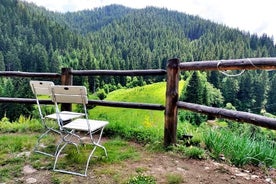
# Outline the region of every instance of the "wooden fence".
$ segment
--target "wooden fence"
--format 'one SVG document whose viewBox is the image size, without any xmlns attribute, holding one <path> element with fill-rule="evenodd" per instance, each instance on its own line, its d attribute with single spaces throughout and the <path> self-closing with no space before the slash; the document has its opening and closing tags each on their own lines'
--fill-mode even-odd
<svg viewBox="0 0 276 184">
<path fill-rule="evenodd" d="M 109 70 L 74 70 L 71 68 L 64 68 L 61 70 L 61 74 L 55 73 L 41 73 L 29 72 L 7 71 L 0 71 L 0 77 L 26 77 L 35 78 L 40 77 L 47 78 L 60 79 L 62 85 L 73 85 L 73 76 L 100 76 L 104 75 L 135 76 L 158 75 L 167 75 L 166 100 L 165 106 L 160 104 L 133 103 L 127 102 L 116 102 L 97 100 L 89 100 L 88 103 L 94 105 L 116 107 L 142 109 L 157 110 L 165 110 L 164 139 L 164 145 L 168 146 L 176 143 L 177 119 L 178 109 L 184 109 L 217 117 L 225 118 L 248 123 L 276 130 L 276 119 L 266 117 L 250 113 L 237 111 L 229 110 L 184 102 L 178 101 L 179 95 L 178 89 L 179 83 L 179 76 L 181 71 L 198 70 L 247 70 L 268 69 L 272 70 L 276 69 L 276 58 L 250 58 L 245 59 L 226 60 L 214 61 L 207 61 L 185 62 L 180 63 L 179 59 L 172 59 L 168 61 L 167 70 Z M 27 98 L 14 98 L 0 97 L 0 103 L 13 103 L 36 104 L 36 100 Z M 62 108 L 67 110 L 71 110 L 71 105 L 64 104 Z M 51 100 L 45 100 L 41 103 L 51 104 Z"/>
<path fill-rule="evenodd" d="M 179 95 L 178 88 L 180 71 L 201 70 L 219 70 L 223 71 L 228 70 L 261 70 L 265 69 L 274 70 L 276 69 L 276 58 L 247 58 L 245 59 L 224 60 L 214 61 L 206 61 L 184 62 L 180 63 L 179 59 L 172 59 L 168 61 L 167 70 L 167 82 L 165 112 L 165 116 L 164 145 L 166 146 L 177 143 L 176 142 L 177 120 L 178 108 L 184 109 L 217 117 L 229 119 L 241 122 L 245 122 L 256 125 L 276 130 L 276 119 L 250 113 L 231 110 L 227 110 L 222 108 L 216 108 L 192 103 L 182 102 L 178 100 Z"/>
</svg>

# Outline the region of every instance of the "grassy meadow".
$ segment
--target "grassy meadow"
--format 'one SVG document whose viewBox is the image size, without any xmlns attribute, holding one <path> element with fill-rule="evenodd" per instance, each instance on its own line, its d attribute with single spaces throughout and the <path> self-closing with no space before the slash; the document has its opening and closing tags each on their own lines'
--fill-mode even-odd
<svg viewBox="0 0 276 184">
<path fill-rule="evenodd" d="M 99 157 L 96 161 L 91 161 L 93 165 L 98 163 L 111 164 L 117 163 L 123 160 L 136 159 L 139 161 L 139 154 L 135 151 L 135 147 L 127 142 L 133 140 L 140 143 L 152 151 L 164 151 L 169 150 L 185 158 L 204 159 L 210 158 L 221 161 L 241 167 L 248 165 L 261 166 L 267 168 L 276 168 L 276 132 L 251 125 L 218 119 L 211 124 L 207 122 L 203 122 L 200 126 L 196 126 L 184 121 L 178 121 L 178 140 L 177 144 L 165 149 L 163 148 L 164 118 L 164 111 L 131 109 L 123 108 L 97 106 L 89 110 L 89 117 L 95 119 L 108 120 L 109 123 L 104 132 L 104 137 L 110 138 L 104 144 L 107 149 L 109 154 L 108 158 Z M 22 175 L 21 170 L 24 165 L 30 164 L 37 169 L 51 170 L 53 161 L 40 154 L 33 154 L 29 157 L 24 156 L 17 156 L 24 152 L 32 152 L 38 137 L 43 132 L 43 128 L 38 119 L 33 119 L 26 117 L 21 117 L 15 122 L 11 122 L 5 117 L 0 120 L 0 156 L 1 160 L 0 177 L 0 182 L 8 182 Z M 165 104 L 165 98 L 166 82 L 161 82 L 153 84 L 129 89 L 122 89 L 114 91 L 108 94 L 106 101 L 130 102 L 160 104 Z M 79 153 L 73 150 L 69 149 L 71 158 L 65 158 L 64 163 L 72 163 L 72 168 L 78 167 L 83 164 L 84 160 L 79 159 L 79 154 L 86 154 L 87 150 L 84 146 Z M 51 145 L 47 149 L 53 153 L 55 150 L 55 144 L 59 137 L 55 136 L 49 136 L 45 139 L 46 143 Z M 56 173 L 50 176 L 53 183 L 63 183 Z M 138 181 L 150 180 L 155 181 L 151 178 L 143 177 L 129 178 L 129 182 L 138 178 Z M 119 181 L 119 176 L 114 175 L 113 171 L 106 171 L 108 175 Z M 193 135 L 191 139 L 182 139 L 183 134 Z M 185 82 L 181 81 L 179 86 L 180 90 L 184 87 Z M 50 122 L 51 126 L 58 127 L 54 122 Z M 70 180 L 70 176 L 61 180 L 64 181 Z M 225 159 L 221 160 L 222 155 Z M 123 182 L 127 183 L 127 179 Z"/>
<path fill-rule="evenodd" d="M 106 129 L 112 134 L 119 135 L 126 138 L 130 139 L 134 139 L 140 142 L 148 142 L 159 141 L 163 138 L 164 128 L 164 111 L 151 110 L 129 109 L 125 108 L 107 107 L 97 106 L 89 111 L 90 117 L 94 119 L 108 120 L 110 123 Z M 156 104 L 160 104 L 165 105 L 166 82 L 160 82 L 149 85 L 127 89 L 122 89 L 114 91 L 108 94 L 106 101 L 131 102 L 141 103 Z M 184 81 L 179 82 L 179 90 L 183 90 L 182 89 L 184 85 Z"/>
</svg>

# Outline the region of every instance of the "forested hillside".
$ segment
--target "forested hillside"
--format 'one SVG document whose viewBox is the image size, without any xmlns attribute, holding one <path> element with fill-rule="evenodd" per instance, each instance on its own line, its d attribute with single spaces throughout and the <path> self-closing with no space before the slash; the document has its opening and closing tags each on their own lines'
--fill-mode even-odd
<svg viewBox="0 0 276 184">
<path fill-rule="evenodd" d="M 56 72 L 60 72 L 60 68 L 72 65 L 71 64 L 71 54 L 83 50 L 89 50 L 84 38 L 72 32 L 69 28 L 64 25 L 60 25 L 49 16 L 44 15 L 45 10 L 37 7 L 31 4 L 24 3 L 17 0 L 0 0 L 0 70 L 13 71 L 17 71 Z M 0 78 L 0 95 L 6 97 L 28 97 L 32 96 L 28 82 L 29 79 L 16 78 Z M 13 119 L 19 116 L 21 114 L 19 113 L 26 114 L 30 113 L 31 107 L 29 107 L 16 104 L 0 104 L 0 117 L 7 116 Z"/>
<path fill-rule="evenodd" d="M 115 5 L 95 9 L 64 14 L 51 12 L 28 3 L 17 0 L 0 0 L 0 70 L 51 72 L 59 72 L 61 67 L 72 67 L 76 69 L 153 69 L 166 68 L 167 60 L 176 57 L 185 62 L 196 60 L 221 60 L 231 58 L 269 57 L 276 55 L 276 50 L 273 39 L 264 34 L 260 36 L 214 23 L 199 17 L 164 9 L 150 7 L 138 10 Z M 191 88 L 193 90 L 199 90 L 199 95 L 204 96 L 197 102 L 215 106 L 228 106 L 241 110 L 259 113 L 262 108 L 274 113 L 276 109 L 274 102 L 276 98 L 273 88 L 276 84 L 275 72 L 257 71 L 246 72 L 240 76 L 235 78 L 226 76 L 216 71 L 193 76 L 188 71 L 181 76 L 188 81 L 194 81 L 196 76 L 201 78 L 201 89 Z M 91 77 L 85 78 L 75 77 L 74 84 L 86 84 L 92 92 L 102 89 L 107 93 L 113 90 L 126 86 L 131 87 L 165 80 L 164 77 Z M 27 80 L 23 79 L 18 80 L 0 78 L 0 96 L 19 97 L 26 97 L 31 96 Z M 15 117 L 15 111 L 7 104 L 1 104 L 0 117 L 5 114 L 10 117 Z M 19 105 L 17 113 L 28 114 L 31 108 L 23 108 Z M 219 102 L 212 100 L 215 96 L 223 96 Z M 211 91 L 217 95 L 207 93 Z"/>
</svg>

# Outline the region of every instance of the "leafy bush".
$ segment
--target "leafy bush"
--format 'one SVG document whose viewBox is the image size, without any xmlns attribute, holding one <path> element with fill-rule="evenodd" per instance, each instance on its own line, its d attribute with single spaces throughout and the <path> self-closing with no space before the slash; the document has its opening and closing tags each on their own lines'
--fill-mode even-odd
<svg viewBox="0 0 276 184">
<path fill-rule="evenodd" d="M 104 89 L 101 89 L 97 91 L 97 95 L 100 100 L 101 100 L 105 99 L 107 95 Z"/>
<path fill-rule="evenodd" d="M 138 176 L 135 176 L 128 181 L 127 184 L 154 184 L 156 183 L 156 179 L 152 176 L 147 176 L 143 174 L 139 174 Z"/>
<path fill-rule="evenodd" d="M 201 159 L 205 158 L 205 150 L 199 147 L 191 146 L 188 147 L 184 145 L 178 145 L 175 147 L 173 147 L 173 150 L 185 156 L 186 157 L 196 159 Z"/>
<path fill-rule="evenodd" d="M 0 124 L 0 132 L 4 133 L 9 132 L 40 132 L 42 131 L 44 127 L 42 125 L 39 121 L 39 120 L 27 118 L 23 116 L 20 116 L 18 120 L 15 122 L 10 122 L 8 118 L 5 117 L 1 119 Z"/>
<path fill-rule="evenodd" d="M 191 146 L 192 147 L 187 147 L 186 152 L 185 150 L 185 155 L 189 158 L 199 159 L 203 159 L 205 154 L 205 152 L 202 148 Z"/>
</svg>

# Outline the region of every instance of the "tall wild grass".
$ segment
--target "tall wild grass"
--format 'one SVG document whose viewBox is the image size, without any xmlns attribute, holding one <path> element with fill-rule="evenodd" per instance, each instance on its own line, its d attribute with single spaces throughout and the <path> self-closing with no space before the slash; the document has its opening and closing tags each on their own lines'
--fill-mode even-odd
<svg viewBox="0 0 276 184">
<path fill-rule="evenodd" d="M 215 130 L 210 129 L 205 132 L 204 140 L 206 147 L 210 153 L 211 156 L 216 159 L 219 160 L 222 155 L 232 164 L 239 166 L 243 166 L 248 164 L 252 164 L 257 166 L 262 165 L 276 167 L 276 143 L 264 136 L 262 138 L 258 135 L 251 135 L 247 133 L 243 134 L 240 134 L 231 130 L 232 129 L 224 128 L 223 129 Z"/>
</svg>

